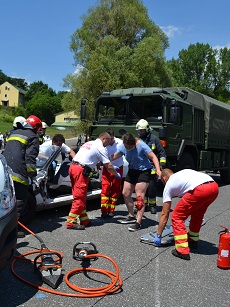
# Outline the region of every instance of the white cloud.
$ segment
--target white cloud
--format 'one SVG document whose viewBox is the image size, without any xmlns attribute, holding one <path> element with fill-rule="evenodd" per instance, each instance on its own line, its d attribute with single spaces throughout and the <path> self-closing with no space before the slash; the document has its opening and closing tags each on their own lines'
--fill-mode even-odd
<svg viewBox="0 0 230 307">
<path fill-rule="evenodd" d="M 161 26 L 162 31 L 170 38 L 174 37 L 175 34 L 180 34 L 182 32 L 182 28 L 176 27 L 172 25 L 168 25 L 170 26 L 162 27 Z"/>
<path fill-rule="evenodd" d="M 76 67 L 76 68 L 73 74 L 76 75 L 80 75 L 82 70 L 85 68 L 83 66 L 78 64 Z"/>
<path fill-rule="evenodd" d="M 224 46 L 220 46 L 220 45 L 213 46 L 213 48 L 218 50 L 222 49 L 226 47 L 226 48 L 230 49 L 230 43 L 228 43 L 228 44 Z"/>
</svg>

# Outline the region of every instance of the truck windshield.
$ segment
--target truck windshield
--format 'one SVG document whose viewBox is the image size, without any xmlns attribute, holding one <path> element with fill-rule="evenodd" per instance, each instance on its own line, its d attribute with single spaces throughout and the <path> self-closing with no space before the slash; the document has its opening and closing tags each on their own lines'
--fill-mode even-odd
<svg viewBox="0 0 230 307">
<path fill-rule="evenodd" d="M 163 117 L 163 98 L 158 95 L 154 96 L 132 96 L 128 99 L 124 99 L 121 97 L 103 97 L 99 98 L 97 102 L 97 106 L 95 116 L 95 120 L 99 123 L 125 123 L 126 120 L 130 123 L 136 123 L 139 119 L 143 118 L 150 122 L 161 122 Z"/>
</svg>

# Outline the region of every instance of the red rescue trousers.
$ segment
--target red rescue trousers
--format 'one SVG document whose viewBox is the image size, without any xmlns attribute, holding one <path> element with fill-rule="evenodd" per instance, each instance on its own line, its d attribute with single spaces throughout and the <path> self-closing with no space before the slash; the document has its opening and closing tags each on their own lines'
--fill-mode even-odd
<svg viewBox="0 0 230 307">
<path fill-rule="evenodd" d="M 121 177 L 122 178 L 118 179 L 108 171 L 106 167 L 103 167 L 102 176 L 102 182 L 101 201 L 101 212 L 112 213 L 116 210 L 115 209 L 117 202 L 119 196 L 120 196 L 122 188 L 122 184 L 123 166 L 120 166 L 119 170 L 116 172 L 120 173 Z"/>
<path fill-rule="evenodd" d="M 77 223 L 78 218 L 80 220 L 80 224 L 86 226 L 89 224 L 89 220 L 88 216 L 86 212 L 86 201 L 89 179 L 89 177 L 84 177 L 82 173 L 83 173 L 83 167 L 79 165 L 75 164 L 71 164 L 69 168 L 69 173 L 71 181 L 72 187 L 72 191 L 73 199 L 71 208 L 66 224 L 66 228 L 74 227 Z"/>
<path fill-rule="evenodd" d="M 199 241 L 199 234 L 202 223 L 203 218 L 206 211 L 209 205 L 217 198 L 218 194 L 218 186 L 216 182 L 212 182 L 210 183 L 205 183 L 198 186 L 193 190 L 186 193 L 183 196 L 180 200 L 176 205 L 171 217 L 174 236 L 176 250 L 182 254 L 189 254 L 190 250 L 188 245 L 188 241 Z M 191 216 L 188 234 L 184 221 L 190 216 Z"/>
</svg>

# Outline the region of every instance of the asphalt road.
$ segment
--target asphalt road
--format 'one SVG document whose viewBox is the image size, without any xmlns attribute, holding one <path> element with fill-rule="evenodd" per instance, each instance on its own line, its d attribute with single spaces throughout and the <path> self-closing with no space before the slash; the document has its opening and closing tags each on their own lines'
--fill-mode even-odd
<svg viewBox="0 0 230 307">
<path fill-rule="evenodd" d="M 63 273 L 65 277 L 67 272 L 76 268 L 82 267 L 82 262 L 73 259 L 73 248 L 76 243 L 85 241 L 94 243 L 100 253 L 109 256 L 117 262 L 123 282 L 123 286 L 117 293 L 103 297 L 91 298 L 77 298 L 47 293 L 30 286 L 17 279 L 8 268 L 0 273 L 0 305 L 9 307 L 18 306 L 47 306 L 51 307 L 62 306 L 91 306 L 110 307 L 133 306 L 137 307 L 152 306 L 162 307 L 181 306 L 223 307 L 230 305 L 230 292 L 229 288 L 230 270 L 224 270 L 216 267 L 220 225 L 230 227 L 229 215 L 230 211 L 230 192 L 229 185 L 222 185 L 219 180 L 219 175 L 212 176 L 218 183 L 220 187 L 220 192 L 218 197 L 205 214 L 206 224 L 202 228 L 199 249 L 191 252 L 191 261 L 185 261 L 174 257 L 170 254 L 174 246 L 159 248 L 140 242 L 140 237 L 145 234 L 156 229 L 159 216 L 159 212 L 153 216 L 149 212 L 145 213 L 141 230 L 133 233 L 129 233 L 127 225 L 120 224 L 120 220 L 126 216 L 127 212 L 124 204 L 117 205 L 115 218 L 105 222 L 101 221 L 99 205 L 96 201 L 87 204 L 87 210 L 94 226 L 82 231 L 65 230 L 65 223 L 69 210 L 69 206 L 53 209 L 38 213 L 34 221 L 28 227 L 43 239 L 48 247 L 63 252 Z M 83 287 L 99 287 L 104 286 L 110 281 L 99 274 L 92 273 L 74 275 L 70 281 Z M 25 278 L 48 289 L 52 289 L 41 282 L 40 276 L 34 273 L 32 264 L 27 262 L 18 262 L 15 266 L 16 272 Z M 41 248 L 39 243 L 31 234 L 22 239 L 18 239 L 17 252 L 20 254 Z M 113 266 L 106 260 L 100 258 L 89 263 L 91 268 L 105 268 L 113 271 Z M 66 285 L 64 278 L 56 291 L 60 292 L 75 293 Z M 162 204 L 162 198 L 158 196 L 158 205 Z M 177 198 L 172 202 L 175 206 Z"/>
</svg>

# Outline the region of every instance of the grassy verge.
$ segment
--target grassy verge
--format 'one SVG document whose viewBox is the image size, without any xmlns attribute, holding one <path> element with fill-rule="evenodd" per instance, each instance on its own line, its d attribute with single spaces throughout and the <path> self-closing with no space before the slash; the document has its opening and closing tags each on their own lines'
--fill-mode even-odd
<svg viewBox="0 0 230 307">
<path fill-rule="evenodd" d="M 64 130 L 60 130 L 54 127 L 48 127 L 46 130 L 46 134 L 50 136 L 51 140 L 53 136 L 58 133 L 63 134 L 66 139 L 71 138 L 77 137 L 76 136 L 76 134 L 72 131 L 69 129 Z M 0 124 L 0 132 L 5 133 L 3 132 L 7 131 L 9 132 L 12 128 L 12 123 L 5 122 L 1 121 Z"/>
</svg>

